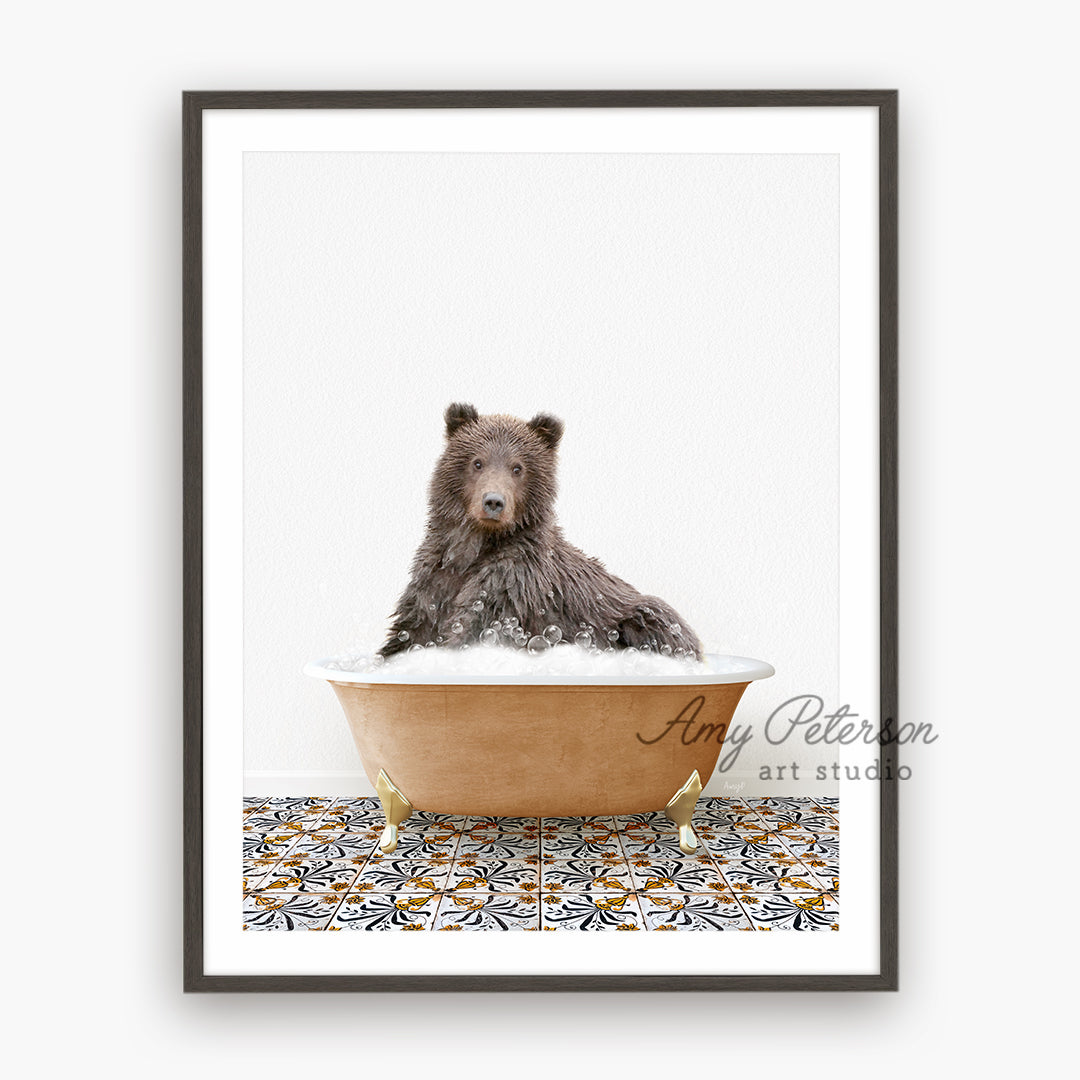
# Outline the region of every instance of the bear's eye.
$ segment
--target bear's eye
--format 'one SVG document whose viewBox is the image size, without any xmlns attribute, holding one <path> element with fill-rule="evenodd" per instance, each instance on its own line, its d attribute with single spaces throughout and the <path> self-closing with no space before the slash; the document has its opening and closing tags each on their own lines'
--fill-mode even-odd
<svg viewBox="0 0 1080 1080">
<path fill-rule="evenodd" d="M 483 465 L 481 460 L 478 459 L 474 461 L 474 468 L 478 470 L 482 469 Z"/>
<path fill-rule="evenodd" d="M 512 469 L 513 474 L 517 476 L 521 474 L 523 470 L 521 465 L 514 465 Z"/>
</svg>

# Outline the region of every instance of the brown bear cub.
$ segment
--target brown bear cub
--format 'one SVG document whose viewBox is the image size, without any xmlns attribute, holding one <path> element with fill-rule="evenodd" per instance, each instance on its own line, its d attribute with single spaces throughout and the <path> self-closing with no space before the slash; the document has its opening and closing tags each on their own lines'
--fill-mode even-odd
<svg viewBox="0 0 1080 1080">
<path fill-rule="evenodd" d="M 701 642 L 681 617 L 663 600 L 642 594 L 565 540 L 554 516 L 557 450 L 563 431 L 562 421 L 543 413 L 526 422 L 506 415 L 481 416 L 471 404 L 451 404 L 445 412 L 447 444 L 430 482 L 427 533 L 413 560 L 410 581 L 397 606 L 389 636 L 379 653 L 385 658 L 418 645 L 459 647 L 493 639 L 492 627 L 501 644 L 522 646 L 548 629 L 547 640 L 559 637 L 600 648 L 630 648 L 701 660 Z"/>
</svg>

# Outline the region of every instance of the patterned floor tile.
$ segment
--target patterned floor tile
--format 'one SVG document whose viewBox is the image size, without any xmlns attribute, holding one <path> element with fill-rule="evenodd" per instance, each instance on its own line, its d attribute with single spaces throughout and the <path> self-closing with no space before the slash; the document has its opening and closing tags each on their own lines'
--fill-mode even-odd
<svg viewBox="0 0 1080 1080">
<path fill-rule="evenodd" d="M 734 815 L 727 817 L 725 821 L 718 818 L 707 819 L 695 827 L 699 832 L 709 828 L 715 833 L 729 833 L 737 835 L 743 835 L 758 834 L 777 831 L 775 826 L 755 815 Z"/>
<path fill-rule="evenodd" d="M 338 859 L 354 858 L 370 854 L 376 849 L 382 830 L 371 830 L 351 832 L 321 831 L 303 834 L 289 852 L 290 855 L 309 858 Z"/>
<path fill-rule="evenodd" d="M 833 894 L 839 893 L 839 863 L 835 861 L 829 861 L 807 856 L 804 863 L 814 879 L 820 883 L 823 889 Z"/>
<path fill-rule="evenodd" d="M 616 831 L 617 826 L 615 818 L 608 816 L 593 816 L 591 817 L 547 817 L 540 819 L 540 826 L 543 831 L 560 830 L 610 833 Z"/>
<path fill-rule="evenodd" d="M 469 819 L 463 815 L 452 815 L 421 811 L 414 811 L 408 818 L 403 827 L 413 831 L 420 831 L 441 830 L 451 834 L 461 835 L 466 831 Z"/>
<path fill-rule="evenodd" d="M 399 838 L 410 837 L 417 838 L 426 844 L 434 844 L 441 848 L 448 846 L 455 850 L 461 837 L 466 835 L 459 824 L 444 822 L 435 823 L 425 822 L 413 822 L 411 817 L 400 829 Z"/>
<path fill-rule="evenodd" d="M 530 930 L 538 928 L 538 895 L 534 893 L 464 892 L 443 894 L 435 919 L 433 929 L 450 931 L 457 930 L 484 931 Z"/>
<path fill-rule="evenodd" d="M 266 800 L 264 804 L 268 809 L 312 812 L 317 811 L 324 811 L 332 805 L 334 800 L 328 797 L 274 797 Z"/>
<path fill-rule="evenodd" d="M 741 833 L 733 831 L 718 830 L 713 834 L 703 838 L 704 844 L 709 853 L 716 856 L 737 859 L 767 859 L 795 854 L 783 845 L 777 833 Z"/>
<path fill-rule="evenodd" d="M 700 799 L 693 821 L 700 847 L 689 856 L 678 848 L 677 827 L 660 811 L 614 817 L 572 818 L 495 818 L 416 812 L 402 825 L 396 850 L 387 856 L 378 849 L 385 821 L 378 799 L 301 797 L 284 799 L 244 798 L 244 929 L 503 930 L 713 930 L 830 929 L 838 927 L 839 853 L 837 799 Z"/>
<path fill-rule="evenodd" d="M 405 859 L 389 856 L 376 859 L 369 859 L 352 884 L 351 891 L 367 891 L 413 893 L 432 893 L 442 891 L 446 886 L 452 863 L 449 859 L 437 861 L 417 859 Z"/>
<path fill-rule="evenodd" d="M 342 899 L 339 894 L 286 894 L 257 892 L 244 897 L 243 910 L 243 930 L 324 930 Z"/>
<path fill-rule="evenodd" d="M 706 827 L 717 829 L 736 829 L 743 832 L 756 830 L 763 831 L 766 825 L 758 815 L 745 810 L 715 809 L 699 809 L 694 812 L 693 823 L 695 829 Z"/>
<path fill-rule="evenodd" d="M 596 931 L 619 930 L 645 930 L 644 919 L 637 899 L 632 893 L 568 893 L 543 893 L 540 905 L 540 924 L 543 930 L 573 930 Z"/>
<path fill-rule="evenodd" d="M 579 859 L 622 859 L 625 854 L 617 833 L 576 833 L 570 830 L 559 830 L 557 833 L 541 835 L 541 854 L 558 860 Z"/>
<path fill-rule="evenodd" d="M 332 800 L 331 809 L 340 812 L 359 812 L 368 810 L 381 812 L 381 804 L 378 798 L 373 796 L 355 796 L 353 797 L 337 797 Z"/>
<path fill-rule="evenodd" d="M 429 928 L 438 908 L 440 897 L 438 893 L 414 893 L 354 892 L 346 895 L 326 929 L 330 931 L 354 930 L 389 931 L 424 930 Z"/>
<path fill-rule="evenodd" d="M 621 892 L 632 892 L 636 886 L 625 861 L 612 861 L 588 859 L 555 860 L 543 866 L 541 872 L 543 892 L 553 891 L 596 893 Z"/>
<path fill-rule="evenodd" d="M 515 833 L 498 831 L 484 832 L 475 832 L 469 831 L 461 837 L 456 853 L 458 857 L 517 860 L 540 854 L 540 838 L 538 833 Z"/>
<path fill-rule="evenodd" d="M 773 810 L 790 811 L 797 811 L 811 809 L 814 800 L 810 797 L 758 797 L 745 800 L 751 810 L 756 813 Z"/>
<path fill-rule="evenodd" d="M 244 859 L 253 859 L 278 858 L 289 852 L 304 834 L 300 833 L 276 834 L 266 834 L 254 832 L 244 833 L 242 840 L 242 854 Z"/>
<path fill-rule="evenodd" d="M 663 811 L 655 811 L 629 815 L 618 815 L 613 819 L 617 830 L 622 834 L 632 836 L 644 833 L 669 832 L 676 829 L 676 825 L 667 817 Z"/>
<path fill-rule="evenodd" d="M 753 924 L 737 901 L 729 895 L 719 894 L 699 894 L 684 892 L 659 892 L 639 896 L 647 927 L 651 930 L 748 931 L 753 929 Z"/>
<path fill-rule="evenodd" d="M 248 833 L 256 832 L 264 834 L 305 832 L 315 829 L 323 819 L 323 813 L 286 810 L 274 810 L 262 808 L 244 817 L 243 832 Z"/>
<path fill-rule="evenodd" d="M 779 893 L 771 895 L 752 894 L 740 896 L 739 901 L 758 930 L 839 930 L 839 908 L 836 900 L 828 894 L 804 895 Z"/>
<path fill-rule="evenodd" d="M 259 891 L 289 893 L 342 893 L 347 891 L 361 869 L 355 860 L 326 860 L 286 857 L 279 861 L 260 883 Z"/>
<path fill-rule="evenodd" d="M 794 860 L 782 859 L 778 860 L 730 860 L 720 869 L 734 894 L 753 893 L 820 893 L 823 887 L 806 868 Z"/>
<path fill-rule="evenodd" d="M 627 858 L 640 857 L 661 861 L 678 860 L 692 858 L 705 853 L 705 833 L 695 831 L 698 837 L 698 849 L 690 853 L 684 853 L 680 847 L 677 831 L 665 833 L 645 833 L 630 835 L 623 834 L 620 839 Z"/>
<path fill-rule="evenodd" d="M 463 891 L 474 892 L 487 891 L 503 893 L 537 892 L 540 886 L 540 869 L 537 861 L 481 858 L 467 855 L 455 859 L 446 887 L 448 891 Z"/>
<path fill-rule="evenodd" d="M 697 809 L 701 811 L 729 811 L 735 813 L 746 813 L 751 812 L 749 804 L 746 800 L 736 797 L 703 796 L 698 800 Z"/>
<path fill-rule="evenodd" d="M 380 807 L 370 808 L 362 804 L 335 805 L 325 812 L 321 820 L 323 824 L 337 828 L 343 831 L 362 831 L 370 829 L 382 829 L 385 824 L 385 815 Z"/>
<path fill-rule="evenodd" d="M 608 844 L 616 851 L 620 850 L 618 829 L 600 824 L 593 824 L 576 829 L 567 827 L 545 827 L 540 830 L 541 848 L 556 846 L 569 840 L 584 840 L 591 844 L 598 845 Z"/>
<path fill-rule="evenodd" d="M 630 859 L 629 865 L 634 884 L 640 896 L 650 892 L 664 892 L 679 891 L 699 893 L 730 893 L 730 888 L 712 862 L 706 859 L 657 860 L 645 858 Z"/>
<path fill-rule="evenodd" d="M 469 816 L 464 830 L 470 833 L 482 830 L 488 830 L 496 832 L 519 833 L 523 832 L 534 833 L 540 829 L 540 819 L 533 817 L 513 817 Z"/>
<path fill-rule="evenodd" d="M 740 823 L 719 823 L 707 821 L 693 823 L 694 832 L 700 842 L 717 841 L 725 836 L 736 835 L 758 835 L 766 831 L 761 823 L 752 823 L 744 818 Z"/>
<path fill-rule="evenodd" d="M 825 814 L 815 808 L 811 811 L 777 811 L 763 814 L 762 818 L 771 830 L 778 833 L 797 832 L 821 834 L 840 831 L 837 820 L 829 814 Z"/>
<path fill-rule="evenodd" d="M 243 859 L 243 893 L 254 891 L 259 887 L 259 883 L 265 878 L 273 866 L 275 866 L 278 860 L 274 858 L 266 858 L 262 859 Z"/>
<path fill-rule="evenodd" d="M 785 832 L 776 836 L 792 854 L 801 860 L 807 857 L 817 857 L 833 863 L 839 860 L 839 839 L 837 834 L 810 834 L 790 832 Z"/>
<path fill-rule="evenodd" d="M 399 831 L 397 847 L 386 857 L 401 858 L 426 859 L 444 859 L 453 857 L 460 841 L 456 834 L 443 830 L 423 830 L 414 832 L 403 829 Z M 381 830 L 376 836 L 376 846 L 381 834 Z"/>
</svg>

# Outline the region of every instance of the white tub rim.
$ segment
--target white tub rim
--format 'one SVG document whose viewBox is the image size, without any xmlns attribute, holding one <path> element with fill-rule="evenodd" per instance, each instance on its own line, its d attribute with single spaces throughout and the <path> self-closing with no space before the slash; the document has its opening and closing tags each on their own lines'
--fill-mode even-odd
<svg viewBox="0 0 1080 1080">
<path fill-rule="evenodd" d="M 436 672 L 429 674 L 406 672 L 399 673 L 384 668 L 363 672 L 347 671 L 329 667 L 337 659 L 330 657 L 311 661 L 303 666 L 303 674 L 316 679 L 338 684 L 404 686 L 414 685 L 463 686 L 577 686 L 593 688 L 609 686 L 690 686 L 745 683 L 768 678 L 775 674 L 772 664 L 752 658 L 728 654 L 705 653 L 705 664 L 721 662 L 728 667 L 738 665 L 735 671 L 708 671 L 666 675 L 651 673 L 620 675 L 598 674 L 594 676 L 508 673 L 458 673 Z"/>
</svg>

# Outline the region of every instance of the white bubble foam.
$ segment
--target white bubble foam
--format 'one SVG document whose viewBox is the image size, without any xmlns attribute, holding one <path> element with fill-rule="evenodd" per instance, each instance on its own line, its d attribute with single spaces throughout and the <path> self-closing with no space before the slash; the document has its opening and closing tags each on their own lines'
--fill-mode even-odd
<svg viewBox="0 0 1080 1080">
<path fill-rule="evenodd" d="M 339 670 L 356 673 L 372 672 L 377 669 L 389 675 L 534 676 L 538 675 L 595 677 L 644 676 L 658 677 L 694 674 L 723 674 L 740 670 L 738 664 L 724 665 L 728 657 L 711 657 L 705 662 L 631 649 L 600 651 L 564 642 L 553 647 L 539 636 L 536 651 L 507 644 L 467 650 L 447 647 L 417 648 L 399 653 L 380 664 L 374 651 L 367 654 L 336 657 L 331 661 Z"/>
</svg>

